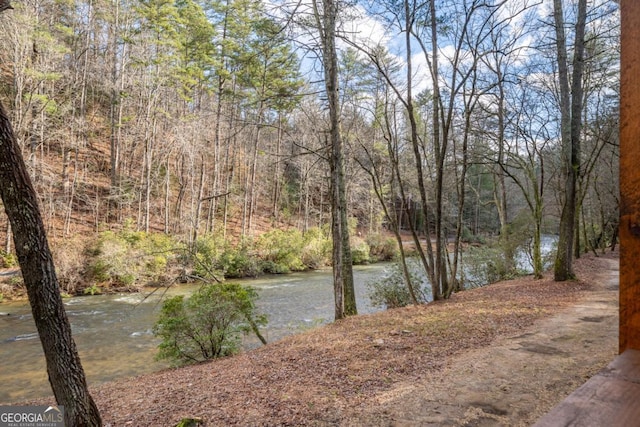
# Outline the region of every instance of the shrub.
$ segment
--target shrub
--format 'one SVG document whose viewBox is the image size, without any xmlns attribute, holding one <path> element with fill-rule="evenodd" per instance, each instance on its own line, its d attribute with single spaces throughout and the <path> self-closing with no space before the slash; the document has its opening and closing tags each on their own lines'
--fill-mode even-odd
<svg viewBox="0 0 640 427">
<path fill-rule="evenodd" d="M 211 280 L 210 279 L 218 280 L 225 278 L 256 277 L 261 271 L 258 260 L 254 254 L 252 241 L 248 239 L 244 239 L 234 246 L 218 235 L 207 235 L 198 239 L 195 245 L 195 252 L 193 255 L 193 270 L 195 275 L 203 279 Z"/>
<path fill-rule="evenodd" d="M 184 259 L 183 264 L 193 260 L 193 271 L 196 276 L 207 280 L 219 278 L 224 276 L 224 272 L 220 268 L 219 261 L 219 257 L 228 245 L 225 242 L 221 236 L 208 234 L 198 238 L 194 245 L 194 252 L 191 259 Z"/>
<path fill-rule="evenodd" d="M 387 309 L 407 306 L 413 303 L 408 288 L 400 263 L 396 263 L 387 270 L 383 277 L 375 281 L 366 283 L 371 303 L 374 307 L 383 307 Z M 408 257 L 407 264 L 418 302 L 425 302 L 429 300 L 430 292 L 426 285 L 428 284 L 424 273 L 418 262 Z"/>
<path fill-rule="evenodd" d="M 321 228 L 315 227 L 308 230 L 304 235 L 304 246 L 302 249 L 301 260 L 306 267 L 310 269 L 317 269 L 325 266 L 330 263 L 331 255 L 331 242 Z"/>
<path fill-rule="evenodd" d="M 224 250 L 220 255 L 216 264 L 216 269 L 223 272 L 224 277 L 229 278 L 252 277 L 258 276 L 261 272 L 258 259 L 252 254 L 251 250 L 250 242 L 245 240 L 235 246 L 227 245 Z"/>
<path fill-rule="evenodd" d="M 12 298 L 16 295 L 25 295 L 26 289 L 20 284 L 12 283 L 14 278 L 19 278 L 22 276 L 18 275 L 16 276 L 12 276 L 8 278 L 3 279 L 0 283 L 0 295 L 3 295 L 3 299 L 8 300 Z"/>
<path fill-rule="evenodd" d="M 86 243 L 79 239 L 68 240 L 68 239 L 63 242 L 55 242 L 52 246 L 52 254 L 56 268 L 56 272 L 62 292 L 69 294 L 78 294 L 86 284 L 86 268 L 87 258 Z"/>
<path fill-rule="evenodd" d="M 99 288 L 94 284 L 84 289 L 83 293 L 85 294 L 83 295 L 99 295 L 101 292 Z"/>
<path fill-rule="evenodd" d="M 301 271 L 306 269 L 301 257 L 304 246 L 304 240 L 301 232 L 295 229 L 287 230 L 274 229 L 261 235 L 256 242 L 256 246 L 259 252 L 260 258 L 265 262 L 263 265 L 271 270 L 266 272 L 279 273 L 288 273 L 292 271 Z"/>
<path fill-rule="evenodd" d="M 392 237 L 385 236 L 378 233 L 370 234 L 366 237 L 366 241 L 370 249 L 370 255 L 375 262 L 386 261 L 390 261 L 396 258 L 399 252 L 397 241 Z"/>
<path fill-rule="evenodd" d="M 177 263 L 177 250 L 179 246 L 173 239 L 165 234 L 138 232 L 126 228 L 118 233 L 110 231 L 100 232 L 97 240 L 87 251 L 88 255 L 92 257 L 88 267 L 89 276 L 96 282 L 118 286 L 142 286 L 150 282 L 158 281 L 165 276 L 168 268 Z"/>
<path fill-rule="evenodd" d="M 524 273 L 515 268 L 513 262 L 505 258 L 504 251 L 499 245 L 495 246 L 487 246 L 478 247 L 470 246 L 464 253 L 462 259 L 462 282 L 466 288 L 470 288 L 482 286 L 499 281 L 513 278 Z"/>
<path fill-rule="evenodd" d="M 358 237 L 353 237 L 351 240 L 351 251 L 352 261 L 353 265 L 366 264 L 370 262 L 370 248 L 366 241 Z"/>
<path fill-rule="evenodd" d="M 222 283 L 204 286 L 197 291 L 189 298 L 182 296 L 173 297 L 164 301 L 159 318 L 153 329 L 154 334 L 162 339 L 157 356 L 158 359 L 166 359 L 177 365 L 193 363 L 234 354 L 239 350 L 241 335 L 266 324 L 266 316 L 256 314 L 255 303 L 257 296 L 255 289 L 235 283 Z"/>
<path fill-rule="evenodd" d="M 465 243 L 474 244 L 484 244 L 486 243 L 485 239 L 481 236 L 477 235 L 474 235 L 471 230 L 467 227 L 463 225 L 461 236 L 461 241 Z"/>
<path fill-rule="evenodd" d="M 18 265 L 17 259 L 15 255 L 11 253 L 8 253 L 2 250 L 0 250 L 0 268 L 8 268 L 16 266 Z"/>
<path fill-rule="evenodd" d="M 21 273 L 20 275 L 11 276 L 8 281 L 8 284 L 13 288 L 25 288 L 24 279 Z"/>
</svg>

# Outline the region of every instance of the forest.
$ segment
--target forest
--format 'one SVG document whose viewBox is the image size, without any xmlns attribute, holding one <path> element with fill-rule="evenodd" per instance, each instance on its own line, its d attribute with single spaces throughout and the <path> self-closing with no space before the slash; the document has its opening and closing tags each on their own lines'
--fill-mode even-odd
<svg viewBox="0 0 640 427">
<path fill-rule="evenodd" d="M 357 313 L 352 264 L 393 259 L 409 305 L 420 314 L 426 300 L 459 299 L 454 294 L 477 284 L 522 275 L 521 256 L 530 259 L 533 283 L 551 268 L 554 276 L 524 290 L 535 301 L 543 288 L 560 295 L 546 307 L 558 310 L 584 284 L 561 285 L 575 276 L 573 261 L 588 251 L 595 257 L 616 246 L 619 211 L 618 137 L 620 26 L 619 5 L 614 0 L 391 0 L 311 0 L 306 2 L 229 0 L 27 0 L 13 4 L 0 0 L 0 191 L 7 216 L 0 217 L 0 268 L 20 265 L 22 273 L 0 286 L 0 299 L 14 288 L 25 288 L 47 363 L 48 379 L 68 425 L 101 425 L 98 408 L 89 393 L 61 296 L 128 290 L 199 280 L 212 283 L 226 278 L 332 267 L 336 321 Z M 226 306 L 257 335 L 266 318 L 253 316 L 255 293 L 231 282 L 203 288 L 187 300 L 180 296 L 166 300 L 154 332 L 171 341 L 190 326 L 175 319 L 199 319 L 197 301 L 226 303 L 227 295 L 238 294 Z M 465 340 L 488 340 L 499 334 L 494 325 L 506 323 L 515 332 L 544 314 L 529 303 L 519 304 L 510 287 L 492 291 L 513 298 L 484 303 L 500 321 L 470 322 L 457 330 Z M 366 336 L 360 349 L 380 349 L 417 332 L 401 328 L 382 338 Z M 228 355 L 233 350 L 218 344 L 207 350 L 207 358 Z M 551 258 L 542 250 L 544 238 L 558 242 Z M 185 358 L 180 349 L 159 345 L 166 356 Z M 445 304 L 431 304 L 435 313 L 447 311 Z M 485 332 L 468 334 L 467 325 Z"/>
<path fill-rule="evenodd" d="M 502 278 L 514 272 L 516 251 L 526 249 L 538 277 L 545 267 L 540 249 L 543 234 L 560 235 L 558 253 L 569 251 L 569 258 L 615 245 L 618 216 L 618 136 L 619 10 L 614 1 L 442 0 L 419 3 L 398 0 L 322 3 L 169 0 L 26 0 L 0 18 L 1 94 L 32 179 L 63 284 L 71 294 L 79 277 L 94 277 L 85 287 L 108 282 L 125 285 L 162 279 L 167 265 L 176 262 L 205 274 L 249 275 L 312 268 L 330 263 L 334 189 L 342 189 L 352 255 L 361 262 L 389 257 L 387 253 L 418 256 L 437 299 L 465 287 L 461 263 L 469 246 L 483 246 Z M 113 277 L 124 265 L 112 260 L 124 252 L 140 248 L 144 240 L 147 273 L 132 277 Z M 0 217 L 3 264 L 14 264 L 10 222 Z M 261 254 L 261 266 L 220 262 L 222 256 Z M 307 258 L 283 263 L 280 249 L 289 247 Z M 160 253 L 178 245 L 182 253 L 170 260 Z M 405 241 L 413 241 L 415 252 L 404 254 Z M 333 179 L 342 170 L 342 185 Z"/>
</svg>

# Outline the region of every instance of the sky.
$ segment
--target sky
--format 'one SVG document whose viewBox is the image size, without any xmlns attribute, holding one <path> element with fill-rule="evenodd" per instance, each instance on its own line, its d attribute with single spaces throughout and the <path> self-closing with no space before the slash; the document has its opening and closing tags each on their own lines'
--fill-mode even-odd
<svg viewBox="0 0 640 427">
<path fill-rule="evenodd" d="M 376 16 L 373 11 L 380 12 L 381 3 L 370 0 L 364 0 L 357 2 L 340 16 L 340 31 L 349 37 L 354 44 L 363 47 L 381 44 L 386 47 L 397 63 L 403 66 L 407 65 L 405 42 L 405 37 L 396 24 L 391 24 L 380 15 Z M 538 54 L 532 47 L 536 38 L 534 33 L 527 34 L 524 30 L 531 24 L 538 24 L 544 21 L 550 22 L 552 10 L 552 0 L 506 0 L 493 16 L 504 23 L 501 36 L 506 37 L 522 32 L 515 44 L 520 53 L 520 58 L 515 62 L 522 64 L 532 55 Z M 412 43 L 413 90 L 416 94 L 426 89 L 430 89 L 432 85 L 426 58 L 415 39 Z M 439 52 L 440 66 L 446 75 L 447 64 L 454 56 L 456 47 L 441 34 L 439 40 L 440 48 Z M 452 1 L 450 7 L 459 9 L 447 12 L 441 9 L 439 13 L 445 16 L 445 23 L 453 28 L 456 22 L 460 22 L 461 10 L 462 4 L 470 4 L 472 0 Z M 312 74 L 311 80 L 321 81 L 322 77 L 317 71 L 323 69 L 318 64 L 314 55 L 302 55 L 303 70 Z M 312 0 L 301 0 L 296 3 L 290 3 L 288 9 L 293 4 L 297 5 L 297 17 L 310 13 Z M 590 8 L 617 7 L 611 0 L 590 0 Z M 310 35 L 299 32 L 298 37 L 302 45 L 311 45 L 316 44 Z M 572 0 L 566 0 L 567 6 L 565 12 L 567 20 L 571 20 L 573 15 Z M 349 44 L 338 39 L 337 46 L 339 50 L 347 49 Z M 461 53 L 463 57 L 472 57 L 463 49 Z M 445 86 L 446 82 L 442 81 L 440 86 Z M 275 3 L 279 0 L 269 0 Z"/>
<path fill-rule="evenodd" d="M 352 43 L 362 47 L 373 46 L 380 44 L 386 47 L 397 63 L 403 66 L 407 65 L 405 42 L 405 37 L 398 27 L 397 23 L 393 24 L 386 22 L 379 16 L 375 16 L 371 11 L 380 4 L 360 2 L 341 15 L 340 29 L 342 33 L 350 38 Z M 418 43 L 413 40 L 412 47 L 413 91 L 419 93 L 424 90 L 431 88 L 432 84 L 426 58 Z M 498 10 L 497 17 L 504 18 L 513 15 L 515 11 L 533 4 L 539 4 L 539 0 L 508 0 L 506 4 Z M 446 68 L 447 58 L 453 58 L 456 48 L 441 37 L 440 42 L 441 46 L 440 53 L 441 66 Z M 514 29 L 522 26 L 525 15 L 521 13 L 511 19 L 510 24 Z M 311 0 L 304 0 L 298 4 L 298 13 L 311 10 Z M 321 69 L 317 65 L 303 63 L 303 70 L 314 70 Z M 338 40 L 337 46 L 340 51 L 349 47 L 348 43 Z M 304 44 L 313 43 L 310 37 L 301 34 Z M 525 44 L 531 41 L 524 37 L 521 43 Z M 316 80 L 320 80 L 322 76 L 318 75 Z M 308 61 L 309 57 L 303 60 Z"/>
</svg>

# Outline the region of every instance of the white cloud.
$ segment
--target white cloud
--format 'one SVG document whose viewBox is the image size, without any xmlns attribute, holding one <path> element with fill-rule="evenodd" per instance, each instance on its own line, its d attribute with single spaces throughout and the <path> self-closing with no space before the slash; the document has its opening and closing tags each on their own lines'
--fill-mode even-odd
<svg viewBox="0 0 640 427">
<path fill-rule="evenodd" d="M 379 20 L 369 15 L 363 7 L 357 5 L 348 10 L 348 15 L 351 19 L 342 23 L 342 29 L 345 35 L 350 38 L 353 43 L 363 43 L 370 46 L 379 44 L 386 45 L 390 40 L 390 33 L 383 23 Z"/>
</svg>

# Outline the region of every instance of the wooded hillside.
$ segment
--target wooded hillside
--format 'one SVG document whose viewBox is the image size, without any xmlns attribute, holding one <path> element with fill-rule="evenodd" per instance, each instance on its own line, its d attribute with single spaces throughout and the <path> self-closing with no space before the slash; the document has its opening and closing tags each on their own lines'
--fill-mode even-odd
<svg viewBox="0 0 640 427">
<path fill-rule="evenodd" d="M 1 97 L 9 112 L 40 198 L 45 221 L 52 238 L 65 238 L 119 228 L 126 223 L 137 230 L 163 232 L 193 243 L 204 234 L 220 234 L 230 239 L 255 235 L 274 227 L 308 228 L 326 225 L 330 218 L 327 109 L 313 6 L 236 0 L 202 2 L 190 0 L 25 0 L 0 18 Z M 539 245 L 541 232 L 556 233 L 565 194 L 566 153 L 562 148 L 561 98 L 556 28 L 565 33 L 570 69 L 575 48 L 576 2 L 566 0 L 560 22 L 550 2 L 433 0 L 424 4 L 390 1 L 340 6 L 338 35 L 341 129 L 345 145 L 349 215 L 360 232 L 407 231 L 433 236 L 436 254 L 423 254 L 432 271 L 455 278 L 457 262 L 445 266 L 441 251 L 461 251 L 460 241 L 495 235 L 509 258 L 518 244 Z M 617 135 L 619 15 L 614 1 L 588 3 L 584 49 L 579 164 L 577 170 L 576 251 L 600 248 L 614 241 L 618 215 Z M 0 219 L 5 252 L 12 251 L 4 214 Z M 434 276 L 446 293 L 456 289 Z"/>
</svg>

